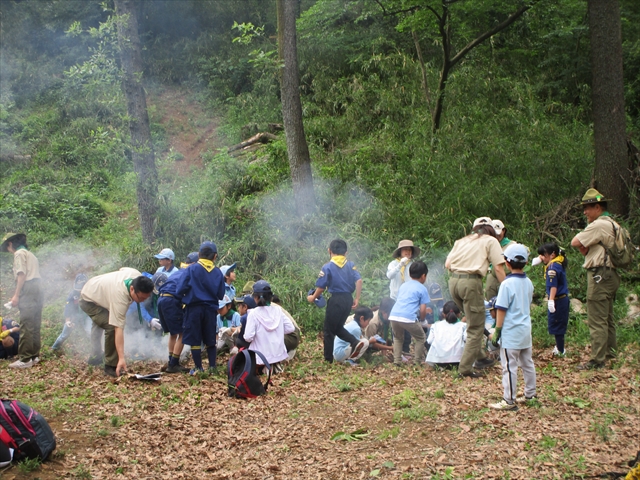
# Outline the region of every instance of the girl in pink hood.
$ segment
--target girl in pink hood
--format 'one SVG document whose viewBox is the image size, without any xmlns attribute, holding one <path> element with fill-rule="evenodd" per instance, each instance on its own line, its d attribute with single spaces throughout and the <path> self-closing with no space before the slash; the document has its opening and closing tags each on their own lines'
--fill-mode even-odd
<svg viewBox="0 0 640 480">
<path fill-rule="evenodd" d="M 284 340 L 285 335 L 293 332 L 295 328 L 292 322 L 277 305 L 271 305 L 273 294 L 270 286 L 265 280 L 260 280 L 253 285 L 253 297 L 257 304 L 256 308 L 249 310 L 244 336 L 245 341 L 250 342 L 249 350 L 261 352 L 272 366 L 288 358 Z M 262 360 L 257 356 L 257 365 L 263 365 Z"/>
</svg>

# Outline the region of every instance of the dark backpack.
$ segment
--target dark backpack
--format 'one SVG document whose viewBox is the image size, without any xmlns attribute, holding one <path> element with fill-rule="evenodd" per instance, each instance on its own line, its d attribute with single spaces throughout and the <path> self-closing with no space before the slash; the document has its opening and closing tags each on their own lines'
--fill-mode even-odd
<svg viewBox="0 0 640 480">
<path fill-rule="evenodd" d="M 605 253 L 615 268 L 620 268 L 624 269 L 629 267 L 632 263 L 636 252 L 636 248 L 633 244 L 628 230 L 621 226 L 617 226 L 612 220 L 611 223 L 614 235 L 614 242 L 612 247 L 608 248 L 601 244 L 605 249 Z"/>
<path fill-rule="evenodd" d="M 4 430 L 3 441 L 9 436 L 13 442 L 7 445 L 14 450 L 14 460 L 19 460 L 23 458 L 46 460 L 51 453 L 56 447 L 55 437 L 48 423 L 39 413 L 24 403 L 14 400 L 0 399 L 0 427 Z"/>
<path fill-rule="evenodd" d="M 238 398 L 255 398 L 261 395 L 265 395 L 270 381 L 272 368 L 262 353 L 244 349 L 240 349 L 238 353 L 229 359 L 228 368 L 228 396 Z M 256 355 L 260 356 L 268 373 L 267 381 L 263 384 L 256 374 Z"/>
</svg>

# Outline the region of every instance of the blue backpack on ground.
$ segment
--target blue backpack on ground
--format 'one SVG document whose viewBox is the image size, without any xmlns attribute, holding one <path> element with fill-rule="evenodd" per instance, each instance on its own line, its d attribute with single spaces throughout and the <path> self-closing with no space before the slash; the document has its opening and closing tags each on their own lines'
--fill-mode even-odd
<svg viewBox="0 0 640 480">
<path fill-rule="evenodd" d="M 0 399 L 0 428 L 3 432 L 3 442 L 9 447 L 14 449 L 13 460 L 19 460 L 23 458 L 46 460 L 56 447 L 55 436 L 46 420 L 32 408 L 21 402 L 14 400 Z M 7 433 L 12 441 L 7 441 Z"/>
<path fill-rule="evenodd" d="M 238 398 L 255 398 L 261 395 L 265 395 L 270 381 L 272 368 L 262 353 L 245 349 L 240 349 L 236 355 L 230 357 L 228 365 L 228 396 Z M 263 384 L 256 374 L 256 354 L 261 358 L 268 373 L 267 381 Z"/>
</svg>

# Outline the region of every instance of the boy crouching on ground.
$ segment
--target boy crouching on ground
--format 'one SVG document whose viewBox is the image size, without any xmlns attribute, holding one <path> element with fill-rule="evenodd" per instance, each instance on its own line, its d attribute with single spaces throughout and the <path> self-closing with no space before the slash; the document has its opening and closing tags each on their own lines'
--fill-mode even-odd
<svg viewBox="0 0 640 480">
<path fill-rule="evenodd" d="M 530 306 L 533 295 L 533 286 L 523 270 L 528 260 L 528 252 L 525 246 L 518 244 L 511 244 L 504 252 L 505 261 L 511 272 L 501 284 L 499 290 L 495 305 L 497 312 L 495 330 L 491 340 L 496 347 L 501 339 L 500 355 L 502 366 L 503 400 L 497 403 L 488 405 L 490 408 L 501 410 L 517 410 L 517 403 L 524 403 L 536 396 L 536 375 L 535 368 L 532 358 L 532 344 Z M 517 397 L 517 373 L 518 365 L 522 369 L 525 383 L 524 397 Z"/>
</svg>

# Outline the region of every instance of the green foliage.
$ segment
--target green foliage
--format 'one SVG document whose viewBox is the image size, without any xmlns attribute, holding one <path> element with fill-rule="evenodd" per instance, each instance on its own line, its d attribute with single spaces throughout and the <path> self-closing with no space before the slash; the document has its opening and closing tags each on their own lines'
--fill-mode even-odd
<svg viewBox="0 0 640 480">
<path fill-rule="evenodd" d="M 345 441 L 347 442 L 363 440 L 370 434 L 366 428 L 362 428 L 348 433 L 343 431 L 339 431 L 335 433 L 331 436 L 330 440 L 337 441 Z"/>
<path fill-rule="evenodd" d="M 41 468 L 41 461 L 39 458 L 35 458 L 31 459 L 25 458 L 18 463 L 18 469 L 21 473 L 26 474 L 30 473 Z"/>
</svg>

